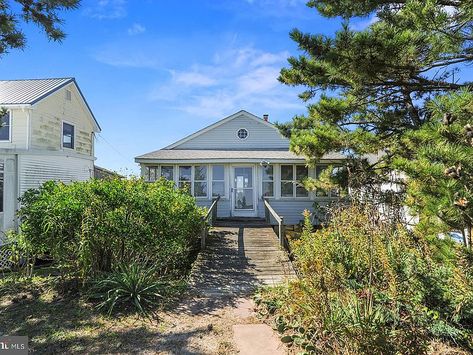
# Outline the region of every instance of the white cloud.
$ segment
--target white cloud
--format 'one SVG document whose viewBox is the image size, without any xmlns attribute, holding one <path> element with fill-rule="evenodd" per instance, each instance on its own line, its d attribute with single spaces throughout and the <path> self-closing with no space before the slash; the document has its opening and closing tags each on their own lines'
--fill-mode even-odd
<svg viewBox="0 0 473 355">
<path fill-rule="evenodd" d="M 84 12 L 87 16 L 98 19 L 102 20 L 109 19 L 117 19 L 125 17 L 127 15 L 126 6 L 126 0 L 100 0 L 94 2 L 94 5 L 86 6 Z"/>
<path fill-rule="evenodd" d="M 142 25 L 138 23 L 134 23 L 127 31 L 129 35 L 137 35 L 145 32 L 146 30 L 146 28 Z"/>
<path fill-rule="evenodd" d="M 235 48 L 231 48 L 215 53 L 209 63 L 192 65 L 188 70 L 171 70 L 170 80 L 160 83 L 150 91 L 149 96 L 150 101 L 159 101 L 163 105 L 185 112 L 192 116 L 211 118 L 216 118 L 240 109 L 253 109 L 270 111 L 274 109 L 300 109 L 304 107 L 297 97 L 294 90 L 278 82 L 280 68 L 286 64 L 287 52 L 267 52 L 256 49 L 250 46 Z"/>
<path fill-rule="evenodd" d="M 352 23 L 350 26 L 351 29 L 357 31 L 362 31 L 366 29 L 375 23 L 379 21 L 379 18 L 376 16 L 371 16 L 373 17 L 356 22 Z"/>
<path fill-rule="evenodd" d="M 159 69 L 159 64 L 156 58 L 148 55 L 142 52 L 136 51 L 132 51 L 127 48 L 120 48 L 112 47 L 110 48 L 105 48 L 98 52 L 94 54 L 94 58 L 99 62 L 112 66 L 117 67 L 143 68 L 154 69 Z"/>
<path fill-rule="evenodd" d="M 173 71 L 174 81 L 179 84 L 187 86 L 211 86 L 215 84 L 216 80 L 204 74 L 195 71 L 187 72 L 177 72 Z"/>
</svg>

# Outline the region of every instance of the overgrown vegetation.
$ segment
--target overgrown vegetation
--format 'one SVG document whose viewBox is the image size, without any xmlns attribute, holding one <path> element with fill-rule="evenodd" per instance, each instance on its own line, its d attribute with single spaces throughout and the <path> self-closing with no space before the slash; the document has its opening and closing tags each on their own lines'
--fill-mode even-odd
<svg viewBox="0 0 473 355">
<path fill-rule="evenodd" d="M 304 349 L 306 353 L 415 354 L 427 352 L 432 342 L 441 342 L 469 351 L 473 350 L 473 256 L 470 251 L 449 241 L 434 240 L 435 247 L 423 237 L 419 237 L 403 227 L 382 220 L 376 209 L 360 206 L 353 206 L 334 211 L 333 218 L 327 227 L 314 233 L 307 227 L 299 240 L 293 242 L 292 248 L 300 278 L 286 286 L 264 290 L 256 297 L 263 311 L 273 315 L 276 328 L 283 334 L 282 340 Z"/>
<path fill-rule="evenodd" d="M 172 182 L 161 180 L 152 184 L 139 180 L 109 179 L 67 184 L 55 182 L 47 182 L 38 189 L 29 190 L 22 196 L 19 214 L 21 221 L 21 234 L 17 236 L 14 257 L 20 255 L 27 270 L 31 271 L 36 258 L 46 255 L 51 258 L 58 269 L 65 288 L 94 285 L 95 294 L 100 298 L 100 307 L 110 312 L 117 308 L 133 308 L 143 314 L 155 305 L 161 296 L 159 290 L 169 286 L 186 275 L 198 249 L 200 232 L 203 226 L 202 215 L 203 211 L 196 205 L 193 197 L 175 188 Z"/>
</svg>

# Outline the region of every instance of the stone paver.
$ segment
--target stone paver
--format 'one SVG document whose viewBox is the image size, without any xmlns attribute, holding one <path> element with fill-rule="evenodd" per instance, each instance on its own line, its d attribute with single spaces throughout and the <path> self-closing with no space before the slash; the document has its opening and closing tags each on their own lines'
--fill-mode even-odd
<svg viewBox="0 0 473 355">
<path fill-rule="evenodd" d="M 240 325 L 234 325 L 233 328 L 234 338 L 233 336 L 234 343 L 240 355 L 284 355 L 285 353 L 284 346 L 273 330 L 267 324 L 244 324 Z"/>
</svg>

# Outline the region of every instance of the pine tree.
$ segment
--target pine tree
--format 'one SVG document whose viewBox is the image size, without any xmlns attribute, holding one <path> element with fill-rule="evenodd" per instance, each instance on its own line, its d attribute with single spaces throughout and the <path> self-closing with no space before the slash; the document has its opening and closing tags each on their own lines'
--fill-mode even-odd
<svg viewBox="0 0 473 355">
<path fill-rule="evenodd" d="M 418 147 L 416 153 L 408 158 L 398 158 L 393 161 L 393 165 L 399 170 L 405 172 L 407 176 L 407 202 L 420 218 L 419 228 L 427 232 L 434 231 L 439 227 L 447 231 L 454 229 L 466 231 L 466 238 L 469 245 L 473 245 L 472 235 L 473 215 L 473 93 L 464 91 L 459 93 L 439 97 L 427 105 L 433 117 L 418 130 L 412 130 L 402 138 L 402 144 L 413 147 Z"/>
<path fill-rule="evenodd" d="M 303 53 L 298 57 L 289 58 L 290 66 L 281 71 L 280 80 L 287 85 L 306 87 L 300 97 L 308 103 L 308 114 L 294 118 L 290 124 L 280 126 L 281 132 L 291 138 L 291 150 L 307 157 L 309 161 L 316 161 L 324 154 L 331 151 L 344 151 L 352 157 L 351 167 L 340 174 L 362 182 L 388 179 L 394 157 L 410 157 L 415 151 L 416 147 L 405 145 L 402 138 L 406 132 L 419 129 L 431 119 L 428 104 L 437 96 L 468 87 L 468 81 L 460 79 L 461 69 L 473 59 L 472 34 L 473 0 L 312 0 L 307 4 L 327 17 L 341 16 L 344 20 L 342 27 L 334 36 L 303 33 L 296 29 L 291 32 L 291 36 Z M 353 31 L 350 24 L 359 16 L 373 18 L 377 20 L 364 31 Z M 362 161 L 363 154 L 383 152 L 382 158 L 376 162 Z"/>
<path fill-rule="evenodd" d="M 55 41 L 60 41 L 64 39 L 65 34 L 60 27 L 62 20 L 58 14 L 59 11 L 75 9 L 79 6 L 81 0 L 14 0 L 19 6 L 19 10 L 16 10 L 17 6 L 8 0 L 0 0 L 0 56 L 6 53 L 11 49 L 21 49 L 25 47 L 26 43 L 25 33 L 21 30 L 19 25 L 22 21 L 34 23 L 44 30 L 48 39 Z"/>
<path fill-rule="evenodd" d="M 362 188 L 366 192 L 371 187 L 381 200 L 399 203 L 404 196 L 403 179 L 398 179 L 400 188 L 394 193 L 381 193 L 380 187 L 383 182 L 392 181 L 394 169 L 399 168 L 401 159 L 408 161 L 416 158 L 418 147 L 410 141 L 411 135 L 438 120 L 438 110 L 432 107 L 438 98 L 460 90 L 469 90 L 470 83 L 462 78 L 462 70 L 473 61 L 473 0 L 311 0 L 308 5 L 327 17 L 343 17 L 342 27 L 332 36 L 304 33 L 296 29 L 290 33 L 302 52 L 301 56 L 289 58 L 289 67 L 281 70 L 280 80 L 287 85 L 305 87 L 299 97 L 308 103 L 308 114 L 294 118 L 291 123 L 279 125 L 281 132 L 291 139 L 291 151 L 306 156 L 309 162 L 315 162 L 330 151 L 344 151 L 350 158 L 349 163 L 345 169 L 339 169 L 333 181 L 346 187 Z M 352 21 L 361 17 L 376 20 L 364 30 L 356 31 L 352 29 Z M 364 158 L 369 153 L 378 154 L 378 159 L 369 160 Z M 409 170 L 405 169 L 408 174 L 415 174 L 415 165 Z M 435 203 L 433 198 L 429 203 Z"/>
</svg>

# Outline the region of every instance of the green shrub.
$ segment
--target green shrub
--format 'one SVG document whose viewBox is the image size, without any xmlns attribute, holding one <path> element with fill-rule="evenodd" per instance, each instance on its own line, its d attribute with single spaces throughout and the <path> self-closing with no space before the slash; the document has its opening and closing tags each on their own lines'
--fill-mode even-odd
<svg viewBox="0 0 473 355">
<path fill-rule="evenodd" d="M 417 354 L 426 352 L 430 341 L 434 339 L 460 345 L 471 351 L 473 330 L 473 278 L 471 256 L 466 249 L 449 244 L 450 250 L 448 261 L 434 254 L 443 248 L 432 248 L 428 242 L 404 228 L 376 218 L 378 214 L 375 209 L 359 206 L 353 206 L 333 212 L 333 220 L 326 228 L 314 233 L 306 229 L 299 240 L 291 245 L 297 267 L 301 277 L 286 287 L 264 290 L 258 299 L 261 305 L 271 305 L 273 313 L 285 324 L 284 335 L 303 344 L 302 348 L 323 353 Z"/>
<path fill-rule="evenodd" d="M 38 189 L 27 191 L 21 199 L 21 207 L 19 214 L 21 221 L 20 245 L 32 255 L 48 253 L 52 256 L 64 272 L 87 278 L 102 272 L 110 271 L 129 260 L 143 259 L 152 260 L 159 275 L 181 275 L 189 266 L 191 257 L 198 243 L 199 232 L 202 226 L 202 210 L 196 206 L 195 199 L 182 191 L 174 188 L 174 183 L 162 180 L 152 184 L 146 183 L 141 180 L 107 179 L 67 184 L 52 182 L 47 182 Z"/>
<path fill-rule="evenodd" d="M 117 308 L 125 310 L 132 310 L 143 315 L 147 315 L 159 302 L 163 297 L 167 283 L 158 280 L 155 268 L 139 262 L 131 262 L 133 263 L 120 265 L 117 269 L 109 273 L 102 279 L 96 282 L 94 286 L 95 293 L 94 298 L 98 298 L 100 301 L 97 308 L 106 310 L 109 315 Z"/>
</svg>

